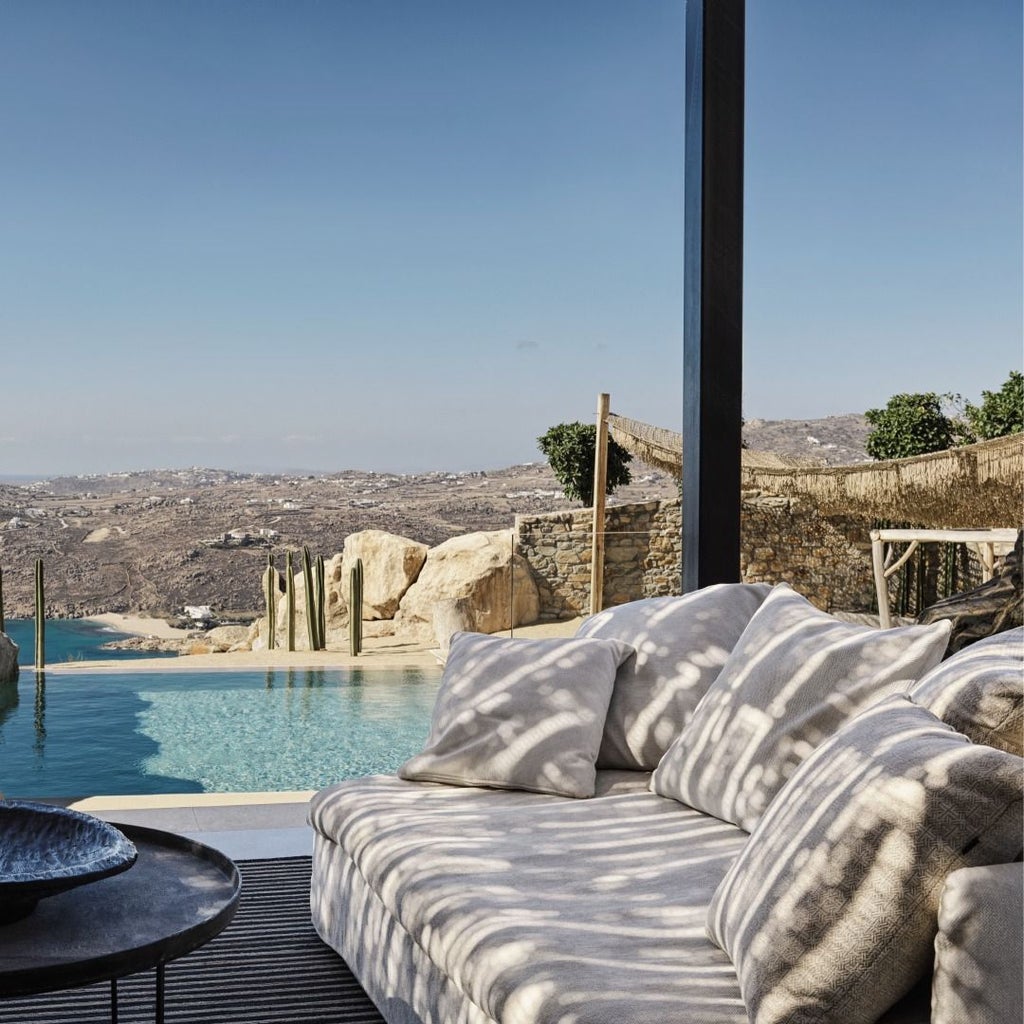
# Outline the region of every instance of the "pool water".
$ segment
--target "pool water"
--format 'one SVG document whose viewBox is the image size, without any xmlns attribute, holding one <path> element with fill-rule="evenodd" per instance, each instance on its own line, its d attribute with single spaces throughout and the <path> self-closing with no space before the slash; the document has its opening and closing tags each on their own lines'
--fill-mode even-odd
<svg viewBox="0 0 1024 1024">
<path fill-rule="evenodd" d="M 315 789 L 341 779 L 394 770 L 424 744 L 441 673 L 410 670 L 275 669 L 264 671 L 186 671 L 122 673 L 49 672 L 40 683 L 33 674 L 22 673 L 21 682 L 0 685 L 0 793 L 7 797 L 77 797 L 107 795 Z"/>
</svg>

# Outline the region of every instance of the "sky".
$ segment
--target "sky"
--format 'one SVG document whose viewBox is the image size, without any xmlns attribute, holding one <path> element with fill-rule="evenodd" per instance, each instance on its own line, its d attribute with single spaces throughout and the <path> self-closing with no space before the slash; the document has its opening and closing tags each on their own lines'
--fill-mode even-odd
<svg viewBox="0 0 1024 1024">
<path fill-rule="evenodd" d="M 0 0 L 0 345 L 4 399 L 0 422 L 0 474 L 48 475 L 196 465 L 258 471 L 367 469 L 406 472 L 495 468 L 540 458 L 535 439 L 555 423 L 593 419 L 599 392 L 610 392 L 613 412 L 678 430 L 682 419 L 684 0 Z M 743 414 L 748 418 L 812 418 L 880 407 L 898 391 L 953 391 L 975 402 L 1022 364 L 1021 6 L 1018 0 L 860 0 L 747 0 Z"/>
</svg>

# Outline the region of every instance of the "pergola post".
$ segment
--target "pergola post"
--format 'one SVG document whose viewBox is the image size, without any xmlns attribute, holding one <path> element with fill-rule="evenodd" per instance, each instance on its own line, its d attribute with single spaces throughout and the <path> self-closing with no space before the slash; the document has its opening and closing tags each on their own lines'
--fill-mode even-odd
<svg viewBox="0 0 1024 1024">
<path fill-rule="evenodd" d="M 739 580 L 740 532 L 740 466 L 742 406 L 743 133 L 745 0 L 687 0 L 686 23 L 683 457 L 682 486 L 682 580 L 684 592 L 720 582 Z"/>
</svg>

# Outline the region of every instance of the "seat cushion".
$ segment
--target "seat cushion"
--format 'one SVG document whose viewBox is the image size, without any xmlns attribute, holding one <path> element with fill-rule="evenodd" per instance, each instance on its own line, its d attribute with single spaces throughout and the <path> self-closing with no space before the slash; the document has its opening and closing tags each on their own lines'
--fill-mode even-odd
<svg viewBox="0 0 1024 1024">
<path fill-rule="evenodd" d="M 910 691 L 911 698 L 973 741 L 993 746 L 1019 756 L 1024 755 L 1024 627 L 1019 627 L 985 638 L 965 648 L 930 671 Z"/>
<path fill-rule="evenodd" d="M 709 934 L 733 959 L 752 1020 L 759 1024 L 872 1023 L 923 976 L 932 965 L 940 892 L 949 872 L 963 867 L 1008 862 L 1021 851 L 1023 760 L 990 747 L 974 744 L 904 696 L 893 696 L 876 704 L 815 750 L 774 800 L 714 896 L 708 915 Z"/>
<path fill-rule="evenodd" d="M 942 659 L 949 633 L 949 621 L 881 630 L 844 622 L 818 609 L 784 583 L 774 588 L 752 617 L 720 673 L 688 723 L 660 763 L 651 781 L 654 791 L 751 830 L 795 769 L 817 746 L 872 703 L 891 694 L 904 692 Z"/>
<path fill-rule="evenodd" d="M 652 771 L 685 724 L 719 672 L 750 619 L 771 589 L 767 584 L 719 584 L 679 597 L 651 598 L 609 608 L 584 620 L 576 636 L 621 640 L 637 650 L 617 671 L 597 763 L 599 767 Z"/>
<path fill-rule="evenodd" d="M 516 639 L 457 631 L 452 638 L 425 749 L 405 762 L 397 772 L 403 779 L 529 791 L 571 797 L 591 797 L 594 792 L 597 756 L 612 688 L 619 665 L 634 652 L 622 641 L 584 638 Z"/>
<path fill-rule="evenodd" d="M 316 795 L 310 809 L 313 827 L 344 849 L 365 882 L 420 948 L 489 1017 L 504 1024 L 545 1024 L 585 1020 L 590 1024 L 748 1024 L 733 970 L 725 954 L 708 942 L 703 929 L 710 896 L 747 838 L 743 831 L 647 792 L 612 793 L 594 800 L 578 801 L 521 792 L 460 788 L 377 777 L 341 783 Z"/>
</svg>

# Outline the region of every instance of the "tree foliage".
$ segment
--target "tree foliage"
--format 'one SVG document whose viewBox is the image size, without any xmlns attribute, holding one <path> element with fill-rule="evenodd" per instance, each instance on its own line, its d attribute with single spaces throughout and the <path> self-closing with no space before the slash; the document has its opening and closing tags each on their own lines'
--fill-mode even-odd
<svg viewBox="0 0 1024 1024">
<path fill-rule="evenodd" d="M 965 405 L 965 416 L 972 432 L 978 439 L 984 440 L 1003 436 L 1024 431 L 1024 375 L 1019 371 L 1012 371 L 998 392 L 982 391 L 982 400 L 978 407 L 969 402 Z"/>
<path fill-rule="evenodd" d="M 957 422 L 946 415 L 942 410 L 943 401 L 950 401 L 955 396 L 932 393 L 895 394 L 883 409 L 869 409 L 864 416 L 874 428 L 867 438 L 866 447 L 868 454 L 875 459 L 890 459 L 905 458 L 947 449 L 957 443 L 960 432 Z"/>
<path fill-rule="evenodd" d="M 547 459 L 567 498 L 581 501 L 587 506 L 593 504 L 595 456 L 597 430 L 595 425 L 574 422 L 555 425 L 538 439 L 538 447 Z M 606 494 L 612 494 L 616 488 L 629 483 L 631 476 L 628 464 L 633 457 L 609 435 L 608 442 L 607 479 Z"/>
</svg>

